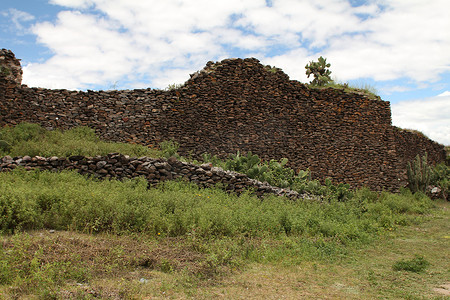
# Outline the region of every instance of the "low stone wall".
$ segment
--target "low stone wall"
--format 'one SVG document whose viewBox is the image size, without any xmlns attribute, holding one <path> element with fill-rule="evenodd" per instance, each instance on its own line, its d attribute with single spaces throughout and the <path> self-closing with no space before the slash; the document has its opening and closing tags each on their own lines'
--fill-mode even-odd
<svg viewBox="0 0 450 300">
<path fill-rule="evenodd" d="M 279 196 L 285 196 L 293 199 L 314 197 L 307 194 L 300 194 L 294 191 L 271 186 L 267 184 L 250 178 L 244 174 L 230 171 L 225 171 L 221 168 L 213 167 L 209 164 L 204 164 L 200 166 L 179 161 L 173 157 L 167 160 L 163 159 L 154 159 L 147 157 L 135 158 L 115 153 L 104 156 L 89 157 L 79 156 L 73 156 L 68 158 L 60 157 L 50 157 L 46 158 L 37 156 L 33 157 L 27 156 L 14 158 L 7 156 L 0 159 L 0 172 L 5 172 L 13 170 L 20 166 L 27 170 L 39 169 L 57 172 L 63 170 L 75 170 L 81 174 L 92 176 L 103 179 L 115 178 L 121 180 L 125 178 L 130 178 L 143 177 L 149 182 L 150 186 L 155 185 L 163 181 L 180 179 L 194 183 L 202 187 L 212 187 L 219 184 L 224 190 L 239 194 L 251 188 L 257 196 L 261 197 L 267 194 L 273 194 Z"/>
</svg>

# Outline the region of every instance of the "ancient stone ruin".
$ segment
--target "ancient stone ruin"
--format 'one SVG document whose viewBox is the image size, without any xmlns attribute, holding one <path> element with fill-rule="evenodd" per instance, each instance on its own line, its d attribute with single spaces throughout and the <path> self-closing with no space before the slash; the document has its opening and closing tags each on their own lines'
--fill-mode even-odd
<svg viewBox="0 0 450 300">
<path fill-rule="evenodd" d="M 1 78 L 14 83 L 18 86 L 20 86 L 22 82 L 22 76 L 23 72 L 19 60 L 15 58 L 14 52 L 4 49 L 0 49 L 0 76 Z"/>
<path fill-rule="evenodd" d="M 429 160 L 432 164 L 445 160 L 445 151 L 443 146 L 419 134 L 402 130 L 391 125 L 390 103 L 361 93 L 331 88 L 317 89 L 293 80 L 279 69 L 263 65 L 256 59 L 228 59 L 217 63 L 209 62 L 205 68 L 195 74 L 180 88 L 168 91 L 149 89 L 101 91 L 77 91 L 30 88 L 20 84 L 21 73 L 20 64 L 11 52 L 3 49 L 0 54 L 2 70 L 7 67 L 12 73 L 0 76 L 0 126 L 13 125 L 22 122 L 38 123 L 47 128 L 67 128 L 84 125 L 94 128 L 99 136 L 106 140 L 137 143 L 149 146 L 156 146 L 162 141 L 171 139 L 179 143 L 181 154 L 199 157 L 206 152 L 224 157 L 231 153 L 251 151 L 266 160 L 288 158 L 290 166 L 297 170 L 309 168 L 313 178 L 323 180 L 329 176 L 335 183 L 344 182 L 354 187 L 368 186 L 372 189 L 395 191 L 406 184 L 406 164 L 418 154 L 428 153 Z"/>
</svg>

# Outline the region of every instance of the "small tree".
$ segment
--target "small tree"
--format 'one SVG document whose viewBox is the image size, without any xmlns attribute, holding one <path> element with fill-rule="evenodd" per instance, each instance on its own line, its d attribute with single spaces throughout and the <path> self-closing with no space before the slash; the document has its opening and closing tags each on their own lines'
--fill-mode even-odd
<svg viewBox="0 0 450 300">
<path fill-rule="evenodd" d="M 323 58 L 321 55 L 318 59 L 318 62 L 311 61 L 308 65 L 305 66 L 306 72 L 307 77 L 309 78 L 312 73 L 314 75 L 314 79 L 310 82 L 311 85 L 318 86 L 323 86 L 332 81 L 331 77 L 330 76 L 331 72 L 328 68 L 330 67 L 330 64 L 326 62 L 326 58 Z"/>
</svg>

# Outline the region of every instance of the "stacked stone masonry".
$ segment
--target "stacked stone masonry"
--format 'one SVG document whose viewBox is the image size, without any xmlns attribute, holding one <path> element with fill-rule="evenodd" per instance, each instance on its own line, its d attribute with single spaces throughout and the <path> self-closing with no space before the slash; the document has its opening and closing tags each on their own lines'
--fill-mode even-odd
<svg viewBox="0 0 450 300">
<path fill-rule="evenodd" d="M 445 160 L 445 151 L 443 146 L 421 135 L 401 130 L 391 125 L 390 103 L 377 98 L 372 99 L 362 93 L 350 92 L 332 88 L 316 89 L 293 80 L 280 70 L 262 65 L 256 58 L 243 59 L 229 59 L 216 63 L 209 62 L 204 69 L 196 73 L 180 88 L 168 91 L 148 89 L 114 91 L 76 91 L 29 88 L 5 77 L 0 78 L 0 126 L 13 125 L 26 121 L 40 124 L 45 127 L 66 129 L 82 125 L 93 127 L 101 138 L 113 141 L 137 143 L 149 146 L 156 146 L 162 141 L 171 139 L 180 143 L 180 154 L 198 157 L 205 152 L 223 157 L 231 153 L 252 151 L 264 159 L 275 159 L 288 158 L 290 166 L 297 170 L 310 168 L 313 178 L 321 180 L 330 177 L 335 183 L 344 182 L 354 187 L 368 186 L 372 189 L 395 191 L 406 184 L 406 164 L 418 154 L 428 153 L 429 161 L 434 164 Z"/>
<path fill-rule="evenodd" d="M 279 196 L 285 196 L 292 199 L 304 198 L 313 199 L 318 199 L 320 198 L 307 194 L 300 194 L 294 191 L 271 186 L 267 184 L 250 178 L 244 174 L 224 170 L 220 168 L 214 167 L 209 164 L 195 165 L 180 161 L 172 157 L 167 160 L 163 159 L 154 159 L 146 157 L 137 158 L 119 154 L 120 153 L 113 153 L 106 156 L 87 157 L 81 156 L 72 156 L 68 158 L 54 157 L 48 157 L 48 158 L 36 156 L 13 157 L 7 156 L 0 158 L 0 172 L 6 172 L 14 170 L 18 167 L 22 167 L 27 171 L 36 169 L 56 172 L 64 170 L 74 170 L 81 174 L 95 177 L 101 179 L 109 179 L 113 178 L 121 180 L 142 177 L 146 179 L 150 187 L 166 180 L 182 180 L 194 183 L 202 187 L 222 186 L 224 190 L 238 194 L 251 189 L 257 196 L 261 197 L 267 194 L 273 194 Z"/>
</svg>

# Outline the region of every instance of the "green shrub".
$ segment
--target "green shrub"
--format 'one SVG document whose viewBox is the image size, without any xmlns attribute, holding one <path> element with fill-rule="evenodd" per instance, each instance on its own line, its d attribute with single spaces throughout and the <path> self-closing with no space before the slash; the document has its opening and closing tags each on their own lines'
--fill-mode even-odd
<svg viewBox="0 0 450 300">
<path fill-rule="evenodd" d="M 435 185 L 439 187 L 441 189 L 442 197 L 443 195 L 444 200 L 448 200 L 448 196 L 450 189 L 450 166 L 446 165 L 445 163 L 441 163 L 441 164 L 436 165 L 433 169 L 431 181 L 431 185 Z"/>
<path fill-rule="evenodd" d="M 3 140 L 0 139 L 0 155 L 2 155 L 4 153 L 8 153 L 10 151 L 11 147 L 11 146 L 7 141 Z"/>
<path fill-rule="evenodd" d="M 161 152 L 162 157 L 167 158 L 173 157 L 180 158 L 180 157 L 177 152 L 178 152 L 179 147 L 179 143 L 175 141 L 171 140 L 168 140 L 161 142 L 159 145 Z"/>
<path fill-rule="evenodd" d="M 234 171 L 246 174 L 250 177 L 256 179 L 263 174 L 267 170 L 267 166 L 260 166 L 261 159 L 256 154 L 252 154 L 251 150 L 247 155 L 241 155 L 239 150 L 236 155 L 230 155 L 230 159 L 227 160 L 225 164 L 225 169 Z"/>
<path fill-rule="evenodd" d="M 393 270 L 398 271 L 405 271 L 419 273 L 424 271 L 430 264 L 423 256 L 416 255 L 415 258 L 408 260 L 402 260 L 395 262 L 393 266 Z"/>
<path fill-rule="evenodd" d="M 36 124 L 26 123 L 21 123 L 13 127 L 5 127 L 0 130 L 0 135 L 1 139 L 7 142 L 13 146 L 19 143 L 29 141 L 35 140 L 39 140 L 45 133 L 45 129 Z"/>
<path fill-rule="evenodd" d="M 243 155 L 238 151 L 236 155 L 230 155 L 228 159 L 223 161 L 214 156 L 207 154 L 203 154 L 203 161 L 212 163 L 216 166 L 222 167 L 224 169 L 239 172 L 245 174 L 251 178 L 268 183 L 273 186 L 284 188 L 289 188 L 300 193 L 309 193 L 322 196 L 328 200 L 335 199 L 339 201 L 345 201 L 351 198 L 351 190 L 348 184 L 341 183 L 334 185 L 329 178 L 325 180 L 325 186 L 316 180 L 311 180 L 311 174 L 309 170 L 301 170 L 297 173 L 291 168 L 287 166 L 288 160 L 286 157 L 279 160 L 262 161 L 257 155 L 250 152 Z"/>
<path fill-rule="evenodd" d="M 304 185 L 310 178 L 310 170 L 300 171 L 297 175 L 294 170 L 286 166 L 288 162 L 288 158 L 283 158 L 278 161 L 273 159 L 267 162 L 263 162 L 256 154 L 249 152 L 245 155 L 241 155 L 239 150 L 236 155 L 230 155 L 229 159 L 220 164 L 224 169 L 243 173 L 252 178 L 260 181 L 269 183 L 271 185 L 283 188 L 301 189 L 305 190 L 306 189 Z"/>
<path fill-rule="evenodd" d="M 227 169 L 226 166 L 226 162 L 218 157 L 217 155 L 212 155 L 208 153 L 203 153 L 202 156 L 202 161 L 205 163 L 210 163 L 215 166 L 218 167 L 225 169 Z M 198 163 L 197 161 L 193 161 L 193 163 Z"/>
</svg>

